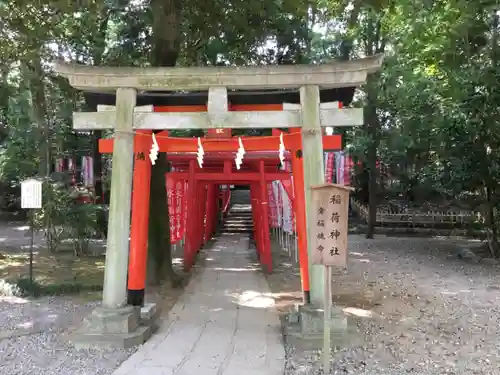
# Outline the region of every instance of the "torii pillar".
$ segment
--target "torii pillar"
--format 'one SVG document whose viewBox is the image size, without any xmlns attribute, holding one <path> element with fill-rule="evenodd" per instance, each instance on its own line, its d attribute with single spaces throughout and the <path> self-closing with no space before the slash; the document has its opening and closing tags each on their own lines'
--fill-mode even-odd
<svg viewBox="0 0 500 375">
<path fill-rule="evenodd" d="M 182 129 L 198 129 L 302 128 L 303 139 L 304 184 L 306 207 L 306 226 L 309 237 L 313 232 L 314 220 L 311 201 L 311 186 L 323 183 L 324 178 L 323 169 L 321 127 L 330 127 L 356 125 L 363 123 L 363 108 L 334 109 L 320 104 L 319 86 L 334 88 L 356 87 L 366 83 L 367 74 L 379 70 L 383 56 L 376 56 L 363 59 L 320 65 L 241 67 L 171 68 L 126 68 L 94 67 L 58 64 L 55 70 L 68 78 L 71 85 L 76 88 L 95 92 L 116 91 L 116 109 L 93 113 L 73 113 L 73 129 L 78 130 L 115 129 L 115 139 L 112 164 L 111 196 L 103 298 L 103 306 L 95 310 L 85 321 L 81 330 L 77 332 L 74 343 L 81 347 L 109 346 L 128 347 L 143 343 L 151 333 L 150 327 L 139 325 L 139 309 L 127 304 L 127 273 L 129 257 L 129 241 L 134 143 L 133 132 L 139 130 Z M 208 108 L 206 113 L 146 113 L 135 110 L 137 90 L 146 91 L 197 91 L 208 90 Z M 300 108 L 285 108 L 281 111 L 250 111 L 232 112 L 228 111 L 227 89 L 294 89 L 300 88 Z M 309 265 L 311 301 L 314 306 L 322 307 L 325 292 L 322 267 Z"/>
</svg>

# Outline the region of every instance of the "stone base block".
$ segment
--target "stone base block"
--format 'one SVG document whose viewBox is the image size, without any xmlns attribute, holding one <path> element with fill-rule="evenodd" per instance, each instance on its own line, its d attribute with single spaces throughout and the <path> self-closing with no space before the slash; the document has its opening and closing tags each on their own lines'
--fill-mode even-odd
<svg viewBox="0 0 500 375">
<path fill-rule="evenodd" d="M 75 332 L 70 340 L 73 345 L 78 349 L 90 349 L 94 348 L 113 349 L 126 349 L 144 344 L 148 340 L 151 335 L 151 328 L 146 326 L 139 326 L 133 333 L 110 333 L 106 334 L 92 333 L 86 333 L 85 331 L 79 330 Z"/>
<path fill-rule="evenodd" d="M 285 332 L 285 342 L 290 345 L 294 347 L 306 351 L 311 350 L 318 350 L 323 348 L 323 334 L 303 334 L 300 330 L 286 329 Z M 353 344 L 350 335 L 346 332 L 338 333 L 340 332 L 331 332 L 331 346 L 332 350 L 339 350 L 343 348 L 347 347 Z"/>
<path fill-rule="evenodd" d="M 127 334 L 136 330 L 140 322 L 140 310 L 138 307 L 130 306 L 124 306 L 126 307 L 115 309 L 103 308 L 101 307 L 97 308 L 84 320 L 82 328 L 88 333 L 102 334 L 113 333 Z"/>
<path fill-rule="evenodd" d="M 154 333 L 158 330 L 159 326 L 159 321 L 160 311 L 157 307 L 155 303 L 147 303 L 140 309 L 140 323 L 142 326 L 146 326 L 151 328 L 151 332 Z"/>
<path fill-rule="evenodd" d="M 315 308 L 310 305 L 301 305 L 298 309 L 298 318 L 301 330 L 302 333 L 310 335 L 322 334 L 324 325 L 324 310 Z M 332 333 L 343 332 L 347 331 L 347 317 L 340 308 L 333 307 L 330 322 Z"/>
<path fill-rule="evenodd" d="M 323 338 L 324 316 L 323 310 L 315 308 L 309 305 L 302 305 L 297 307 L 295 311 L 286 316 L 283 322 L 285 341 L 292 346 L 297 347 L 303 350 L 314 350 L 321 349 L 323 345 Z M 354 336 L 348 326 L 347 318 L 341 309 L 337 308 L 333 308 L 330 323 L 331 348 L 340 348 L 345 347 L 350 344 Z"/>
<path fill-rule="evenodd" d="M 141 324 L 141 308 L 133 306 L 126 306 L 119 309 L 97 308 L 84 320 L 81 327 L 71 335 L 70 341 L 78 348 L 129 348 L 134 346 L 141 345 L 151 336 L 152 330 L 150 320 L 145 324 Z M 150 317 L 152 312 L 157 310 L 155 306 L 148 306 L 144 311 L 145 317 Z"/>
</svg>

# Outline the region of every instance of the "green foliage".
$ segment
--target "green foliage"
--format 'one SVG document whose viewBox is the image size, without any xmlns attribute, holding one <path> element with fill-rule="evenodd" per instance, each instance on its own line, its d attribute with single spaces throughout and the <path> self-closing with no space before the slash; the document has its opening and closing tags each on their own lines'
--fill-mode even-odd
<svg viewBox="0 0 500 375">
<path fill-rule="evenodd" d="M 34 224 L 35 229 L 45 231 L 47 243 L 47 248 L 52 252 L 56 252 L 64 240 L 72 239 L 74 251 L 76 255 L 87 254 L 89 250 L 89 240 L 96 237 L 98 232 L 97 223 L 97 215 L 98 211 L 104 209 L 102 205 L 98 205 L 85 203 L 79 203 L 78 197 L 84 196 L 89 193 L 83 189 L 69 189 L 65 184 L 49 181 L 44 184 L 43 206 L 41 210 L 37 210 L 35 217 Z"/>
</svg>

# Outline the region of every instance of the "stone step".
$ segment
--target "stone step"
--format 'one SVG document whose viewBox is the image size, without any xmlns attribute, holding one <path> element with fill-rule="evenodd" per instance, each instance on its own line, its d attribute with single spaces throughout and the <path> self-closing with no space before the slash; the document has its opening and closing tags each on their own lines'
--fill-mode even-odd
<svg viewBox="0 0 500 375">
<path fill-rule="evenodd" d="M 90 349 L 94 348 L 111 349 L 121 348 L 122 349 L 126 349 L 141 345 L 145 343 L 151 335 L 151 327 L 145 326 L 139 326 L 136 330 L 130 333 L 120 333 L 108 334 L 90 333 L 82 331 L 76 331 L 76 334 L 70 340 L 73 345 L 78 349 Z"/>
<path fill-rule="evenodd" d="M 244 230 L 236 231 L 224 231 L 224 230 L 220 232 L 220 235 L 232 235 L 241 234 L 245 234 L 249 235 L 253 233 L 253 231 L 252 230 L 248 230 L 242 231 Z"/>
</svg>

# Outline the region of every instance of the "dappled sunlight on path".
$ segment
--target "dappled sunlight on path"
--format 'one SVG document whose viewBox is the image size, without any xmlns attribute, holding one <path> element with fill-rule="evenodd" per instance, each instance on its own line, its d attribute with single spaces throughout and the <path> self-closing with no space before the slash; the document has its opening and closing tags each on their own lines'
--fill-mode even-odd
<svg viewBox="0 0 500 375">
<path fill-rule="evenodd" d="M 185 292 L 171 311 L 169 321 L 165 321 L 157 333 L 113 374 L 118 375 L 135 374 L 190 375 L 198 374 L 215 375 L 277 375 L 283 373 L 285 357 L 279 320 L 274 311 L 274 299 L 267 283 L 258 266 L 251 262 L 248 238 L 242 235 L 222 236 L 207 253 L 205 268 L 192 279 Z"/>
</svg>

